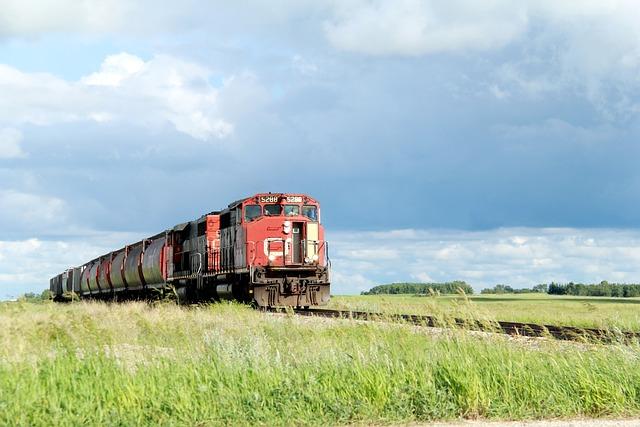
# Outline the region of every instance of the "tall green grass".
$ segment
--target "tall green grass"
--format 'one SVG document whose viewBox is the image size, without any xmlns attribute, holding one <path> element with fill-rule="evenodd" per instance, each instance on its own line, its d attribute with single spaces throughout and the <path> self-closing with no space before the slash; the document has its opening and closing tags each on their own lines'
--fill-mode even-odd
<svg viewBox="0 0 640 427">
<path fill-rule="evenodd" d="M 445 318 L 458 317 L 482 320 L 499 320 L 623 330 L 633 330 L 640 331 L 640 298 L 614 298 L 559 296 L 540 294 L 518 294 L 514 295 L 502 294 L 500 295 L 453 295 L 431 296 L 393 295 L 353 296 L 333 296 L 330 302 L 330 308 L 372 311 L 387 313 L 402 313 L 432 315 Z"/>
<path fill-rule="evenodd" d="M 189 308 L 170 305 L 80 303 L 67 305 L 0 304 L 0 425 L 190 425 L 249 424 L 276 425 L 376 424 L 468 418 L 513 419 L 589 416 L 624 416 L 640 414 L 640 355 L 636 346 L 602 346 L 538 340 L 523 340 L 451 330 L 437 332 L 405 325 L 267 315 L 233 303 Z"/>
</svg>

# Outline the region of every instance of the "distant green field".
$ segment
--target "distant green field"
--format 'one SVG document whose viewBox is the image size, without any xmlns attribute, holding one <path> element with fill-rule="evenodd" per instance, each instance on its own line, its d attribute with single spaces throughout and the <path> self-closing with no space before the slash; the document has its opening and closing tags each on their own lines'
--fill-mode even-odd
<svg viewBox="0 0 640 427">
<path fill-rule="evenodd" d="M 437 330 L 390 323 L 310 318 L 262 313 L 239 304 L 213 304 L 208 306 L 184 307 L 166 303 L 133 303 L 111 304 L 85 302 L 62 304 L 0 303 L 0 425 L 36 426 L 67 425 L 200 425 L 378 425 L 478 418 L 505 420 L 640 415 L 640 348 L 636 345 L 593 345 L 545 340 L 513 339 L 493 334 L 470 334 L 460 330 Z M 337 297 L 332 304 L 357 304 L 370 307 L 426 309 L 420 299 L 408 297 L 379 298 Z M 465 302 L 443 299 L 434 303 L 445 310 L 464 311 Z M 486 305 L 503 303 L 496 298 Z"/>
<path fill-rule="evenodd" d="M 640 298 L 621 298 L 554 296 L 545 294 L 533 293 L 529 294 L 476 295 L 472 296 L 446 295 L 434 297 L 430 296 L 395 295 L 347 296 L 333 296 L 330 304 L 331 308 L 347 309 L 393 313 L 402 313 L 464 317 L 481 319 L 515 321 L 563 325 L 640 330 Z"/>
</svg>

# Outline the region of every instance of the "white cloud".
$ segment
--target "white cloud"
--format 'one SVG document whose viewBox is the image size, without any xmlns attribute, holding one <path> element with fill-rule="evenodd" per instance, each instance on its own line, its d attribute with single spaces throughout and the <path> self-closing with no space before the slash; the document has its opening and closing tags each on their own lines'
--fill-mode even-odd
<svg viewBox="0 0 640 427">
<path fill-rule="evenodd" d="M 7 232 L 19 229 L 29 230 L 42 232 L 55 228 L 61 229 L 68 219 L 67 213 L 68 209 L 66 203 L 59 198 L 28 193 L 12 190 L 0 190 L 0 228 Z"/>
<path fill-rule="evenodd" d="M 435 282 L 433 278 L 428 274 L 424 272 L 419 272 L 411 275 L 411 277 L 420 282 L 425 283 L 431 283 Z"/>
<path fill-rule="evenodd" d="M 441 53 L 469 55 L 475 51 L 496 52 L 508 45 L 513 49 L 495 65 L 496 79 L 486 84 L 487 91 L 497 99 L 515 99 L 517 93 L 537 97 L 559 92 L 576 94 L 587 99 L 607 120 L 625 120 L 640 114 L 640 103 L 636 101 L 640 95 L 640 9 L 636 0 L 591 1 L 571 0 L 490 1 L 458 0 L 443 2 L 435 0 L 347 0 L 334 3 L 324 26 L 326 39 L 337 49 L 367 55 L 418 56 Z"/>
<path fill-rule="evenodd" d="M 588 1 L 546 1 L 529 2 L 527 13 L 531 22 L 537 22 L 529 30 L 526 43 L 519 58 L 513 58 L 501 67 L 499 73 L 501 84 L 518 88 L 530 95 L 537 96 L 553 92 L 573 92 L 585 97 L 609 120 L 622 120 L 638 115 L 640 107 L 636 100 L 640 90 L 640 81 L 637 76 L 640 72 L 640 28 L 637 24 L 640 20 L 640 9 L 636 0 Z"/>
<path fill-rule="evenodd" d="M 142 70 L 145 66 L 145 62 L 141 59 L 133 55 L 126 53 L 121 53 L 108 56 L 104 61 L 99 72 L 93 73 L 81 79 L 81 82 L 88 85 L 117 87 L 125 80 L 130 78 L 134 75 Z"/>
<path fill-rule="evenodd" d="M 395 230 L 384 232 L 333 233 L 329 237 L 332 249 L 331 255 L 336 281 L 334 288 L 336 293 L 356 293 L 362 291 L 362 286 L 402 281 L 440 281 L 465 280 L 477 290 L 500 283 L 509 284 L 516 287 L 530 287 L 538 283 L 555 281 L 566 282 L 570 281 L 597 282 L 603 280 L 640 283 L 640 232 L 634 230 L 505 228 L 496 230 L 474 232 L 431 230 Z M 393 255 L 386 258 L 377 256 L 374 262 L 370 262 L 370 247 L 375 247 L 376 253 Z"/>
<path fill-rule="evenodd" d="M 147 61 L 126 53 L 108 56 L 98 72 L 85 76 L 78 82 L 70 82 L 45 73 L 25 73 L 6 65 L 0 65 L 0 90 L 4 94 L 0 99 L 0 123 L 47 125 L 66 122 L 93 121 L 100 123 L 122 121 L 158 129 L 168 124 L 180 132 L 201 140 L 228 137 L 234 130 L 233 124 L 224 119 L 224 107 L 220 105 L 219 99 L 226 86 L 216 89 L 209 81 L 211 71 L 199 65 L 166 55 L 159 55 Z M 242 75 L 234 80 L 234 85 L 242 84 Z"/>
<path fill-rule="evenodd" d="M 0 159 L 19 158 L 27 156 L 23 151 L 21 145 L 23 137 L 22 133 L 19 130 L 11 128 L 0 129 Z"/>
<path fill-rule="evenodd" d="M 318 67 L 315 63 L 308 59 L 300 55 L 295 55 L 292 59 L 292 65 L 293 69 L 299 73 L 304 76 L 312 76 L 319 71 Z"/>
<path fill-rule="evenodd" d="M 344 273 L 334 270 L 331 275 L 332 293 L 343 291 L 347 288 L 349 293 L 358 293 L 369 289 L 375 285 L 374 281 L 366 277 L 360 273 L 352 274 Z"/>
<path fill-rule="evenodd" d="M 179 4 L 163 0 L 96 0 L 43 2 L 36 0 L 4 0 L 0 20 L 0 36 L 30 38 L 54 32 L 90 34 L 94 33 L 178 35 L 200 31 L 208 38 L 238 40 L 237 28 L 242 28 L 241 39 L 269 34 L 269 39 L 289 40 L 293 30 L 300 32 L 300 22 L 305 22 L 304 44 L 327 41 L 336 49 L 367 55 L 421 56 L 437 53 L 463 54 L 495 52 L 507 46 L 514 48 L 498 59 L 490 57 L 476 58 L 485 61 L 496 61 L 494 81 L 485 82 L 485 90 L 498 99 L 518 100 L 521 94 L 539 96 L 558 91 L 573 91 L 588 98 L 607 119 L 623 119 L 634 117 L 640 112 L 639 96 L 640 50 L 640 10 L 635 0 L 531 0 L 516 2 L 505 0 L 489 0 L 480 2 L 473 0 L 331 0 L 320 2 L 284 0 L 276 4 L 252 1 L 243 7 L 219 1 L 187 0 Z M 177 120 L 169 114 L 181 129 L 198 138 L 208 135 L 227 135 L 232 129 L 228 121 L 221 119 L 212 123 L 199 114 L 188 115 L 188 120 Z M 106 63 L 101 71 L 86 78 L 89 82 L 114 85 L 132 70 L 123 67 L 121 58 L 113 68 Z M 305 76 L 319 74 L 317 65 L 303 56 L 303 52 L 293 58 L 292 69 Z M 104 121 L 107 115 L 99 111 L 83 112 L 82 117 L 89 115 Z M 77 120 L 77 110 L 61 114 L 60 119 Z M 32 112 L 31 121 L 43 120 L 41 110 Z M 135 60 L 131 64 L 135 68 L 141 64 Z"/>
<path fill-rule="evenodd" d="M 259 27 L 267 27 L 271 30 L 276 26 L 281 26 L 296 17 L 308 19 L 317 10 L 325 10 L 330 4 L 308 0 L 280 0 L 275 3 L 271 2 L 251 1 L 239 4 L 222 0 L 183 0 L 179 2 L 168 0 L 59 0 L 52 1 L 32 0 L 2 0 L 2 7 L 0 13 L 0 36 L 32 38 L 48 33 L 80 33 L 90 35 L 116 34 L 120 36 L 125 35 L 153 35 L 184 31 L 220 29 L 227 34 L 234 29 L 241 28 L 243 32 Z"/>
<path fill-rule="evenodd" d="M 114 29 L 122 19 L 126 2 L 120 1 L 89 0 L 81 2 L 70 0 L 43 1 L 35 0 L 3 0 L 0 16 L 0 34 L 13 35 L 17 34 L 24 35 L 30 35 L 48 31 L 54 32 L 74 29 L 95 32 L 101 32 L 107 30 Z"/>
<path fill-rule="evenodd" d="M 526 11 L 520 4 L 503 0 L 494 0 L 481 2 L 461 0 L 443 2 L 418 0 L 374 1 L 357 0 L 336 3 L 335 17 L 328 21 L 325 26 L 325 33 L 332 45 L 339 49 L 375 55 L 419 55 L 443 52 L 458 52 L 472 50 L 486 50 L 499 48 L 515 39 L 526 29 L 527 19 Z"/>
<path fill-rule="evenodd" d="M 44 240 L 34 238 L 13 241 L 5 240 L 0 240 L 0 299 L 12 298 L 27 292 L 39 292 L 49 287 L 49 279 L 70 267 L 80 265 L 98 256 L 131 242 L 138 240 L 141 236 L 137 234 L 127 233 L 92 233 L 83 236 L 81 240 L 74 241 Z"/>
<path fill-rule="evenodd" d="M 640 11 L 635 0 L 614 0 L 606 2 L 594 0 L 568 0 L 560 2 L 552 0 L 534 0 L 522 2 L 495 0 L 480 2 L 472 0 L 455 0 L 444 2 L 432 0 L 348 0 L 333 3 L 331 15 L 325 24 L 325 34 L 333 45 L 340 49 L 369 54 L 421 55 L 442 52 L 455 52 L 498 49 L 518 39 L 526 32 L 537 26 L 542 27 L 545 33 L 552 32 L 556 42 L 565 43 L 570 50 L 564 53 L 573 56 L 593 71 L 604 72 L 613 65 L 636 67 L 640 62 L 638 48 L 640 40 L 636 37 L 640 31 L 637 25 Z"/>
</svg>

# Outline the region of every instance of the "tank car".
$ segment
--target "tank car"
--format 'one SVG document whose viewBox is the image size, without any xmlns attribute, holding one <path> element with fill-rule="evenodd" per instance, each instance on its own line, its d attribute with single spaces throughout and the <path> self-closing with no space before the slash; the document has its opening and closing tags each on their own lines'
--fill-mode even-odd
<svg viewBox="0 0 640 427">
<path fill-rule="evenodd" d="M 330 297 L 330 262 L 327 243 L 324 239 L 324 229 L 320 220 L 320 205 L 315 199 L 303 194 L 273 193 L 261 193 L 232 203 L 226 209 L 208 213 L 193 221 L 185 222 L 148 238 L 101 256 L 78 267 L 68 269 L 50 280 L 50 290 L 56 299 L 60 300 L 72 297 L 110 299 L 152 294 L 154 290 L 175 292 L 181 299 L 233 299 L 254 303 L 261 307 L 280 306 L 308 307 L 326 304 Z"/>
</svg>

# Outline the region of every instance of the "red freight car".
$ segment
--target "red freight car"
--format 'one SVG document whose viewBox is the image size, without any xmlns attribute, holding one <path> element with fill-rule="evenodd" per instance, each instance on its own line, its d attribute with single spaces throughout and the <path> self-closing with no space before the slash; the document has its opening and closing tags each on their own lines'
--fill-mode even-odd
<svg viewBox="0 0 640 427">
<path fill-rule="evenodd" d="M 263 193 L 231 203 L 226 209 L 209 213 L 196 220 L 180 224 L 161 233 L 102 256 L 76 268 L 72 268 L 50 280 L 50 289 L 58 300 L 72 296 L 110 299 L 150 293 L 154 289 L 165 290 L 173 288 L 182 299 L 217 298 L 254 302 L 260 306 L 314 306 L 327 304 L 330 294 L 328 247 L 320 219 L 320 205 L 313 198 L 301 194 Z"/>
</svg>

